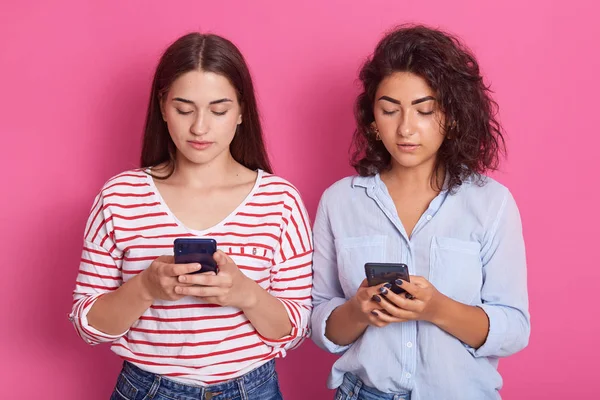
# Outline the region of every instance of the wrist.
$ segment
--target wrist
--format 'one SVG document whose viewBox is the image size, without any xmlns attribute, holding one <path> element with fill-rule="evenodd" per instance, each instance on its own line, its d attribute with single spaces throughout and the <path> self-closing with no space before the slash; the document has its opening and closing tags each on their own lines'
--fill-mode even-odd
<svg viewBox="0 0 600 400">
<path fill-rule="evenodd" d="M 365 321 L 365 316 L 361 309 L 361 305 L 355 295 L 348 301 L 344 305 L 346 308 L 346 312 L 352 321 L 354 321 L 361 329 L 366 328 L 369 324 L 368 317 Z"/>
<path fill-rule="evenodd" d="M 150 291 L 147 284 L 146 275 L 147 270 L 143 270 L 129 282 L 136 284 L 136 290 L 139 299 L 143 302 L 152 304 L 154 300 L 155 300 Z"/>
<path fill-rule="evenodd" d="M 432 305 L 432 311 L 430 315 L 426 320 L 431 323 L 439 327 L 445 326 L 447 318 L 448 313 L 447 312 L 451 306 L 454 301 L 441 293 L 438 293 Z"/>
<path fill-rule="evenodd" d="M 242 297 L 242 303 L 239 307 L 243 312 L 249 311 L 257 307 L 259 302 L 260 292 L 264 290 L 254 281 L 246 277 L 240 293 Z"/>
</svg>

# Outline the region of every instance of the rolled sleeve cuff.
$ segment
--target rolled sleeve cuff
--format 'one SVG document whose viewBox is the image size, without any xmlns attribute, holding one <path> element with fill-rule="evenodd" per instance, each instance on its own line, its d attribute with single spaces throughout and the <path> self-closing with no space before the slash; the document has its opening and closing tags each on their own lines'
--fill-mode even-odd
<svg viewBox="0 0 600 400">
<path fill-rule="evenodd" d="M 327 321 L 334 310 L 345 303 L 347 299 L 335 297 L 325 303 L 321 304 L 314 309 L 312 317 L 312 338 L 315 343 L 316 344 L 323 349 L 331 353 L 337 354 L 345 352 L 351 345 L 341 346 L 334 343 L 325 336 Z"/>
<path fill-rule="evenodd" d="M 110 335 L 100 331 L 89 325 L 87 318 L 88 313 L 94 304 L 103 294 L 98 294 L 81 300 L 74 308 L 73 312 L 69 315 L 69 319 L 75 326 L 80 335 L 85 342 L 93 345 L 101 343 L 112 342 L 124 336 L 129 330 L 117 335 Z"/>
<path fill-rule="evenodd" d="M 507 335 L 508 323 L 508 317 L 502 307 L 484 304 L 479 306 L 487 315 L 489 322 L 489 329 L 487 337 L 483 345 L 476 349 L 469 346 L 467 347 L 470 353 L 475 357 L 483 357 L 494 356 L 500 353 Z"/>
<path fill-rule="evenodd" d="M 303 320 L 304 320 L 300 306 L 289 304 L 292 303 L 281 299 L 278 299 L 283 305 L 286 311 L 292 327 L 290 334 L 275 340 L 266 338 L 262 335 L 258 334 L 262 341 L 269 346 L 274 347 L 287 349 L 294 346 L 293 342 L 303 338 L 303 337 L 307 335 L 308 327 L 302 325 Z"/>
</svg>

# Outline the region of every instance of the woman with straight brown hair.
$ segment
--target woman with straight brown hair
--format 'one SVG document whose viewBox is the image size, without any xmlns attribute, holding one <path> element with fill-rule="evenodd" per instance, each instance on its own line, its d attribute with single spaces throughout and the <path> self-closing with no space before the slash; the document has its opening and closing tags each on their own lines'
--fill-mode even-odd
<svg viewBox="0 0 600 400">
<path fill-rule="evenodd" d="M 178 39 L 163 54 L 154 76 L 146 122 L 140 168 L 117 175 L 105 184 L 93 205 L 84 235 L 84 247 L 75 290 L 71 319 L 79 335 L 90 344 L 111 342 L 113 351 L 125 361 L 111 399 L 281 399 L 273 358 L 286 356 L 286 351 L 299 345 L 307 333 L 311 309 L 312 265 L 312 241 L 308 217 L 297 190 L 285 180 L 272 174 L 264 143 L 252 80 L 243 56 L 231 42 L 219 36 L 191 33 Z M 175 264 L 173 254 L 173 241 L 178 238 L 206 238 L 216 240 L 218 249 L 214 255 L 217 272 L 203 272 L 201 264 Z"/>
</svg>

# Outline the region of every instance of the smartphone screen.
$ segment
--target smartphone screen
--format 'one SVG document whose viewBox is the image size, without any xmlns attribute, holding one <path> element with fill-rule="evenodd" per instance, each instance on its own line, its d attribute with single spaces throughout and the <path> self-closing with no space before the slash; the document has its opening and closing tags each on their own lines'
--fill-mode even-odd
<svg viewBox="0 0 600 400">
<path fill-rule="evenodd" d="M 374 286 L 389 282 L 392 286 L 391 290 L 395 293 L 398 294 L 405 292 L 402 288 L 396 285 L 395 282 L 397 279 L 401 279 L 405 281 L 410 281 L 408 268 L 406 264 L 396 263 L 365 263 L 365 272 L 369 286 Z"/>
<path fill-rule="evenodd" d="M 217 249 L 217 244 L 214 239 L 198 238 L 179 238 L 174 240 L 174 256 L 176 264 L 199 263 L 201 266 L 201 270 L 193 273 L 214 272 L 218 272 L 217 266 L 213 256 Z"/>
</svg>

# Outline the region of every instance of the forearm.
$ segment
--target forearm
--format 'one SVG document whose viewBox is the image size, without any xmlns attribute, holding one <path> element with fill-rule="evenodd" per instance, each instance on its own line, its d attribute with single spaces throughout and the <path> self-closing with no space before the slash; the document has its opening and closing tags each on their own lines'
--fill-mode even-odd
<svg viewBox="0 0 600 400">
<path fill-rule="evenodd" d="M 247 306 L 243 307 L 242 310 L 248 319 L 259 334 L 264 337 L 271 340 L 277 340 L 290 334 L 292 330 L 292 324 L 284 305 L 274 296 L 270 294 L 253 281 L 249 282 L 251 289 L 250 301 Z"/>
<path fill-rule="evenodd" d="M 325 336 L 332 342 L 341 346 L 346 346 L 356 341 L 364 332 L 369 325 L 366 323 L 361 323 L 354 306 L 351 299 L 339 307 L 338 307 L 331 313 L 326 323 L 326 327 Z"/>
<path fill-rule="evenodd" d="M 118 335 L 128 330 L 152 304 L 152 300 L 142 286 L 141 275 L 137 275 L 114 291 L 101 296 L 94 304 L 87 315 L 88 324 L 94 328 L 109 335 Z"/>
<path fill-rule="evenodd" d="M 438 314 L 430 321 L 440 328 L 470 346 L 476 349 L 485 344 L 489 329 L 489 321 L 487 315 L 484 310 L 479 307 L 466 305 L 451 299 L 445 295 L 441 301 Z"/>
</svg>

